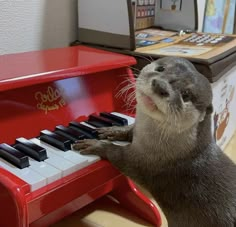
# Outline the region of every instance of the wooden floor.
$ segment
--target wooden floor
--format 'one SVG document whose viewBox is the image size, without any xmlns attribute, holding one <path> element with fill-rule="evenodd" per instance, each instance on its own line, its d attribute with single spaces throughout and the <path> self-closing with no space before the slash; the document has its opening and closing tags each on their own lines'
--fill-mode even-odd
<svg viewBox="0 0 236 227">
<path fill-rule="evenodd" d="M 142 220 L 135 216 L 130 212 L 123 209 L 118 205 L 109 199 L 105 197 L 93 203 L 81 210 L 62 220 L 58 223 L 52 226 L 57 227 L 136 227 L 151 226 L 150 224 L 146 223 Z M 236 133 L 226 148 L 225 153 L 236 163 Z M 168 227 L 165 217 L 162 213 L 163 219 L 163 223 L 162 227 Z M 144 192 L 148 195 L 149 197 L 148 193 Z"/>
</svg>

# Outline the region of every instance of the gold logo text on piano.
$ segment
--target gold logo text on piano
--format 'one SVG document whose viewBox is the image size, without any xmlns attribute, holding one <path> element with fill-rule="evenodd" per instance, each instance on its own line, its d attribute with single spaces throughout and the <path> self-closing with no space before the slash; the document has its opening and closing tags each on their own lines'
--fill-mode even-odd
<svg viewBox="0 0 236 227">
<path fill-rule="evenodd" d="M 35 95 L 35 99 L 39 102 L 37 103 L 37 107 L 39 110 L 43 110 L 45 113 L 46 114 L 50 111 L 57 110 L 62 107 L 66 105 L 66 103 L 62 96 L 63 92 L 58 89 L 50 86 L 46 89 L 48 90 L 44 93 L 42 92 L 36 92 Z"/>
</svg>

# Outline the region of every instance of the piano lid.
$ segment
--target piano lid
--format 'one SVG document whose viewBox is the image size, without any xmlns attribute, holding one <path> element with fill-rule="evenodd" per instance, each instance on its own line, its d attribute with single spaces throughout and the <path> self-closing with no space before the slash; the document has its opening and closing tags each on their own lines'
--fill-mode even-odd
<svg viewBox="0 0 236 227">
<path fill-rule="evenodd" d="M 21 53 L 4 55 L 0 56 L 0 91 L 8 90 L 16 88 L 58 80 L 73 77 L 119 68 L 132 65 L 136 63 L 135 59 L 132 57 L 110 52 L 96 49 L 80 45 L 72 47 L 54 49 L 50 49 L 42 51 L 36 51 Z"/>
</svg>

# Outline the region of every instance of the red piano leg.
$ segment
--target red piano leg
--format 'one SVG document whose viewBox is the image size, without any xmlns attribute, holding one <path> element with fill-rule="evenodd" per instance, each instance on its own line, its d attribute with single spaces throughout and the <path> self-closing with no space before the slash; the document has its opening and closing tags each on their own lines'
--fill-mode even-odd
<svg viewBox="0 0 236 227">
<path fill-rule="evenodd" d="M 0 168 L 0 173 L 1 177 L 0 182 L 0 226 L 3 227 L 24 227 L 28 226 L 28 218 L 27 207 L 25 198 L 25 194 L 30 191 L 29 185 L 17 178 L 13 175 L 6 171 Z"/>
<path fill-rule="evenodd" d="M 155 206 L 144 194 L 140 192 L 132 181 L 127 178 L 124 177 L 123 180 L 111 194 L 113 197 L 119 201 L 120 205 L 126 208 L 131 211 L 135 212 L 137 215 L 151 223 L 156 227 L 160 227 L 162 222 L 160 214 L 158 210 Z"/>
</svg>

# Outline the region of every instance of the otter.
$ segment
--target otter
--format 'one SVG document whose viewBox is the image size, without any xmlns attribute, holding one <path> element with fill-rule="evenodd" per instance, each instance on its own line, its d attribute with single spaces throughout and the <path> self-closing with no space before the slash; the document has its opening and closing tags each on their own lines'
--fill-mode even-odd
<svg viewBox="0 0 236 227">
<path fill-rule="evenodd" d="M 107 139 L 107 141 L 99 140 L 87 140 L 79 141 L 73 145 L 73 150 L 78 150 L 85 155 L 91 154 L 100 156 L 104 159 L 107 159 L 124 174 L 148 190 L 160 206 L 166 216 L 169 227 L 231 227 L 236 226 L 236 166 L 223 152 L 216 144 L 212 134 L 211 125 L 211 115 L 213 111 L 212 102 L 212 91 L 210 83 L 203 75 L 199 73 L 191 62 L 185 59 L 176 57 L 163 57 L 147 65 L 141 70 L 136 82 L 136 118 L 133 126 L 115 127 L 98 129 L 101 139 Z M 129 140 L 129 144 L 122 146 L 114 144 L 112 140 Z"/>
</svg>

